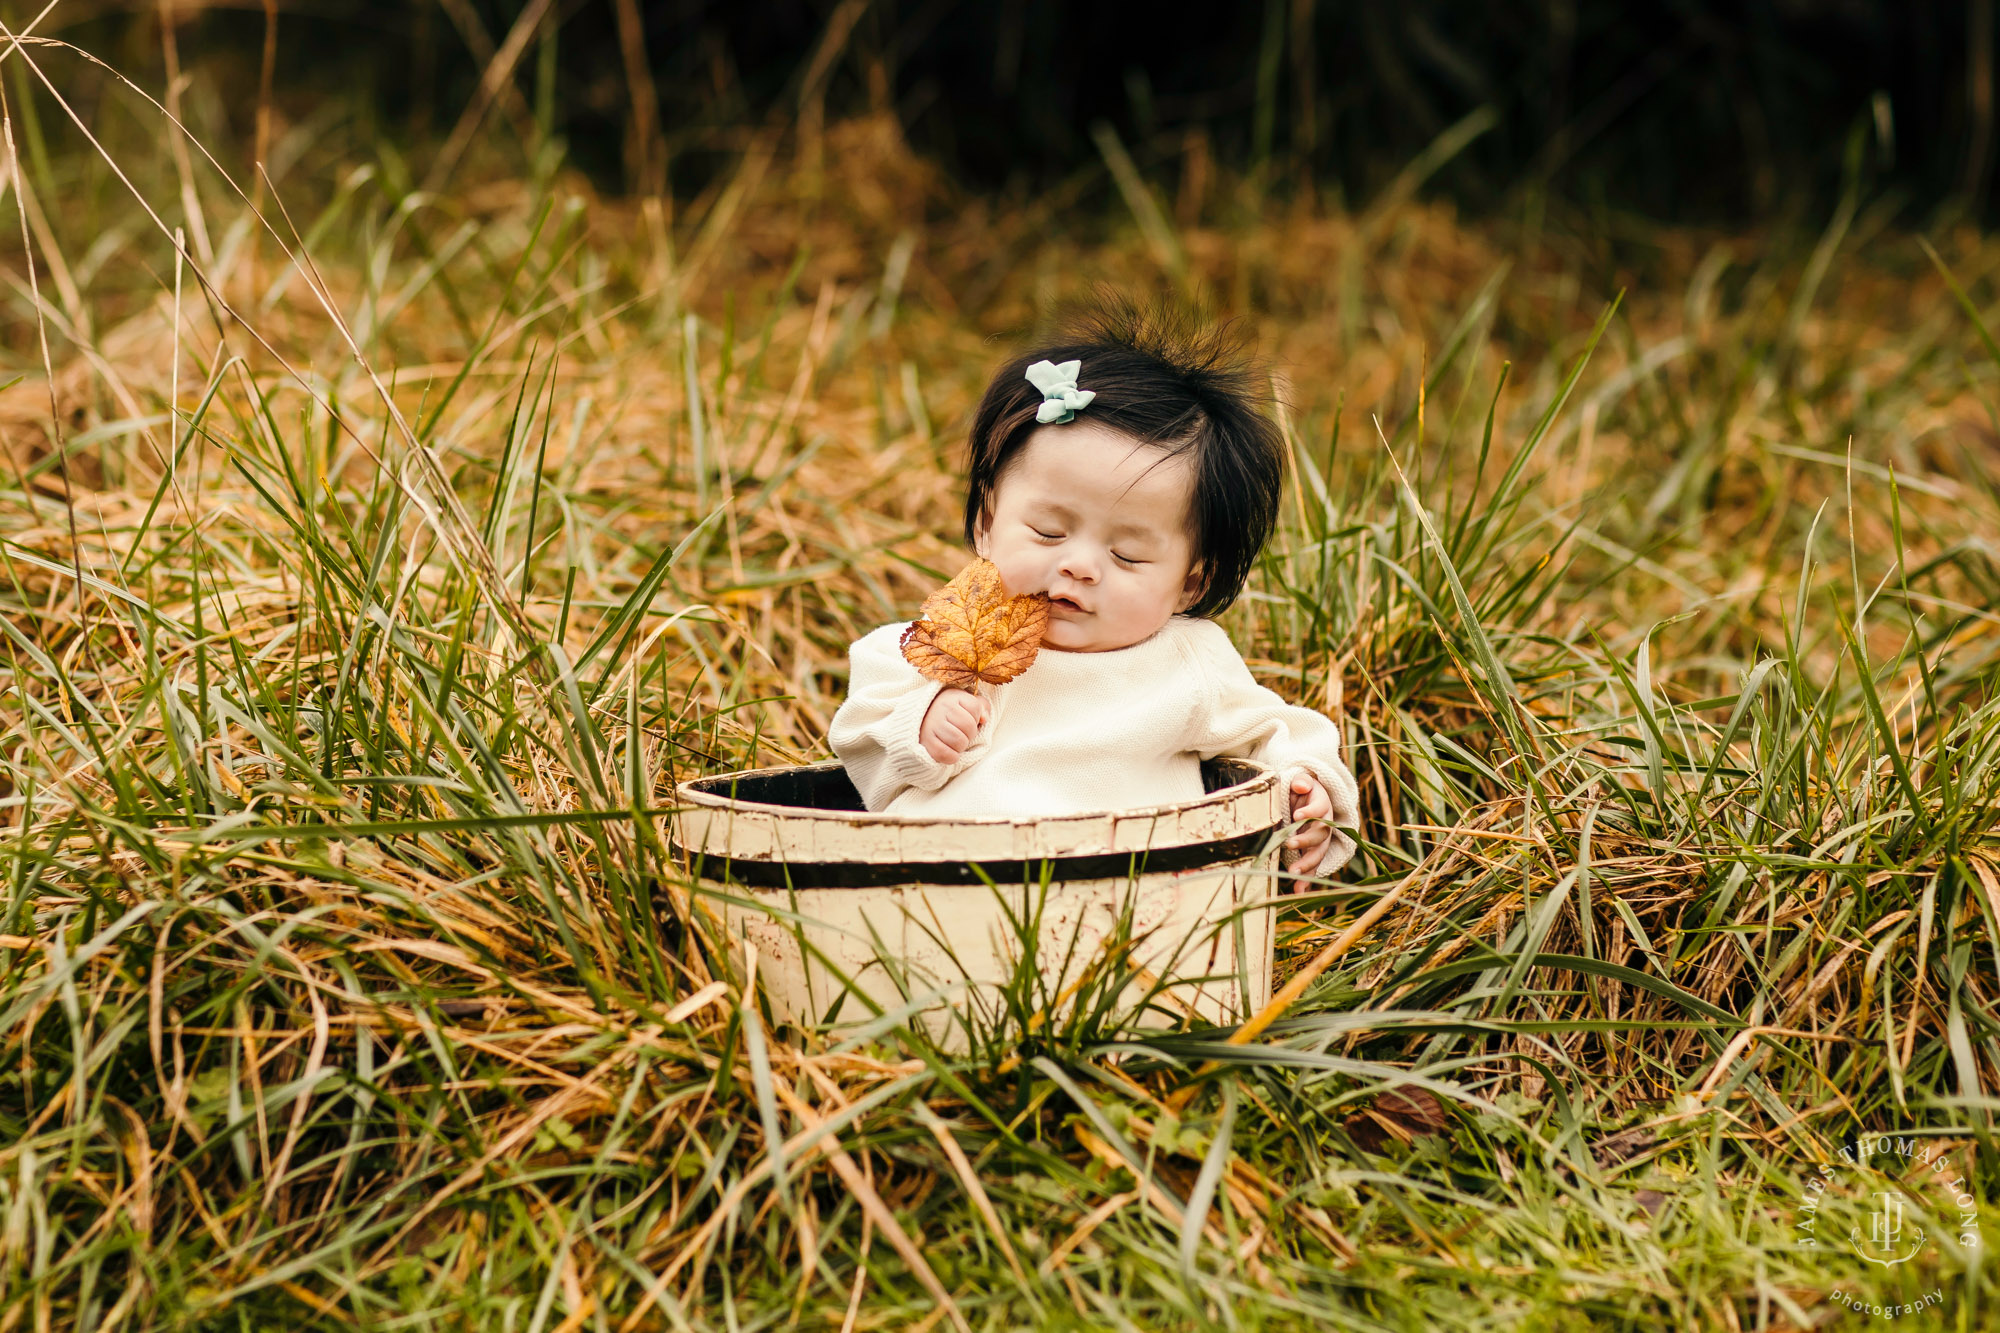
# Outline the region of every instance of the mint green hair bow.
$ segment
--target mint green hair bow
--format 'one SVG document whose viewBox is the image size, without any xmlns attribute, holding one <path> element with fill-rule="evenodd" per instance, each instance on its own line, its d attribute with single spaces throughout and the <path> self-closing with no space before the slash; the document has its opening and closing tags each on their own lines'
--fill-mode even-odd
<svg viewBox="0 0 2000 1333">
<path fill-rule="evenodd" d="M 1080 368 L 1080 360 L 1072 360 L 1057 364 L 1045 359 L 1026 368 L 1025 377 L 1044 394 L 1045 400 L 1037 411 L 1037 422 L 1044 424 L 1062 424 L 1073 420 L 1076 411 L 1086 407 L 1096 396 L 1094 391 L 1077 389 L 1077 378 Z"/>
</svg>

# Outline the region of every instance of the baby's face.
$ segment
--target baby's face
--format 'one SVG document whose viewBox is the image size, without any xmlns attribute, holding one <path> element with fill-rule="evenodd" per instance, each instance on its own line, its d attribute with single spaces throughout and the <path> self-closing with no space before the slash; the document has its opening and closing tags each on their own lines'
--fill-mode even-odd
<svg viewBox="0 0 2000 1333">
<path fill-rule="evenodd" d="M 988 521 L 979 529 L 976 552 L 995 563 L 1010 594 L 1049 592 L 1052 615 L 1041 646 L 1079 652 L 1114 650 L 1144 641 L 1195 600 L 1201 588 L 1187 529 L 1194 482 L 1187 458 L 1169 458 L 1164 449 L 1086 420 L 1037 428 L 997 482 Z"/>
</svg>

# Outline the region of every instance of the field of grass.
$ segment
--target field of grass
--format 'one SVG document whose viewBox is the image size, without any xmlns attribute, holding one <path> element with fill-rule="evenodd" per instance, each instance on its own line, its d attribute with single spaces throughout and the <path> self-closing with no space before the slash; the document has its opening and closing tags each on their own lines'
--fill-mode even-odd
<svg viewBox="0 0 2000 1333">
<path fill-rule="evenodd" d="M 0 390 L 0 1329 L 749 1329 L 1806 1327 L 1863 1319 L 1833 1301 L 1940 1302 L 1923 1326 L 1990 1327 L 2000 1287 L 1925 1164 L 1906 1218 L 1933 1242 L 1902 1266 L 1865 1263 L 1843 1240 L 1874 1208 L 1864 1189 L 1807 1189 L 1857 1136 L 1914 1137 L 1982 1220 L 1995 1193 L 2000 1062 L 2000 376 L 2000 242 L 1893 226 L 1894 202 L 1855 194 L 1808 227 L 1711 236 L 1546 203 L 1475 221 L 1422 199 L 1426 159 L 1355 211 L 1330 211 L 1228 175 L 1172 174 L 1106 138 L 1103 167 L 1040 199 L 970 198 L 909 153 L 887 117 L 745 134 L 741 165 L 679 209 L 594 195 L 549 145 L 476 144 L 445 189 L 333 112 L 272 130 L 267 186 L 214 134 L 160 144 L 161 112 L 127 92 L 66 116 L 76 54 L 43 46 L 8 60 Z M 675 781 L 821 757 L 851 642 L 954 573 L 964 426 L 986 375 L 1058 303 L 1103 283 L 1128 294 L 1198 293 L 1248 321 L 1278 375 L 1295 474 L 1279 536 L 1226 626 L 1266 684 L 1342 720 L 1364 793 L 1361 855 L 1281 914 L 1278 968 L 1297 998 L 1255 1039 L 1137 1033 L 1114 1006 L 946 1056 L 894 1013 L 850 1040 L 772 1024 L 664 836 Z"/>
</svg>

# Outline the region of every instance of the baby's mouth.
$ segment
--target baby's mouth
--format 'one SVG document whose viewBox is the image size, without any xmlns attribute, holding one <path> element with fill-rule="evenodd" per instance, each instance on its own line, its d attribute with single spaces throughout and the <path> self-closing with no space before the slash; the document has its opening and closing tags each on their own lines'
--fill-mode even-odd
<svg viewBox="0 0 2000 1333">
<path fill-rule="evenodd" d="M 1072 600 L 1065 597 L 1052 596 L 1050 602 L 1052 607 L 1080 613 L 1084 609 Z"/>
</svg>

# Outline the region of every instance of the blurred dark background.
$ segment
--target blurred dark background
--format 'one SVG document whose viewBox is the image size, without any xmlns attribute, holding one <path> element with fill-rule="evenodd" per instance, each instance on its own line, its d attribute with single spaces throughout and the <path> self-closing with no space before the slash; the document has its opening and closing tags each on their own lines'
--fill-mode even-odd
<svg viewBox="0 0 2000 1333">
<path fill-rule="evenodd" d="M 418 153 L 451 133 L 511 33 L 520 38 L 496 115 L 533 116 L 564 139 L 569 159 L 607 188 L 694 194 L 741 152 L 751 130 L 786 117 L 892 111 L 910 142 L 971 189 L 1033 192 L 1102 163 L 1092 124 L 1108 122 L 1149 177 L 1208 171 L 1249 174 L 1275 197 L 1310 192 L 1326 203 L 1358 205 L 1467 115 L 1489 107 L 1495 119 L 1429 181 L 1472 211 L 1512 208 L 1524 193 L 1677 222 L 1742 222 L 1823 210 L 1850 172 L 1901 195 L 1913 220 L 1948 214 L 1993 221 L 1995 0 L 1492 0 L 1241 0 L 1237 3 L 921 0 L 173 0 L 63 0 L 40 30 L 85 45 L 136 76 L 159 67 L 161 14 L 171 14 L 183 60 L 235 61 L 245 70 L 227 104 L 247 137 L 269 20 L 275 19 L 272 77 L 276 99 L 295 119 L 316 98 L 362 103 L 372 130 Z M 0 10 L 16 26 L 42 5 L 6 0 Z"/>
</svg>

